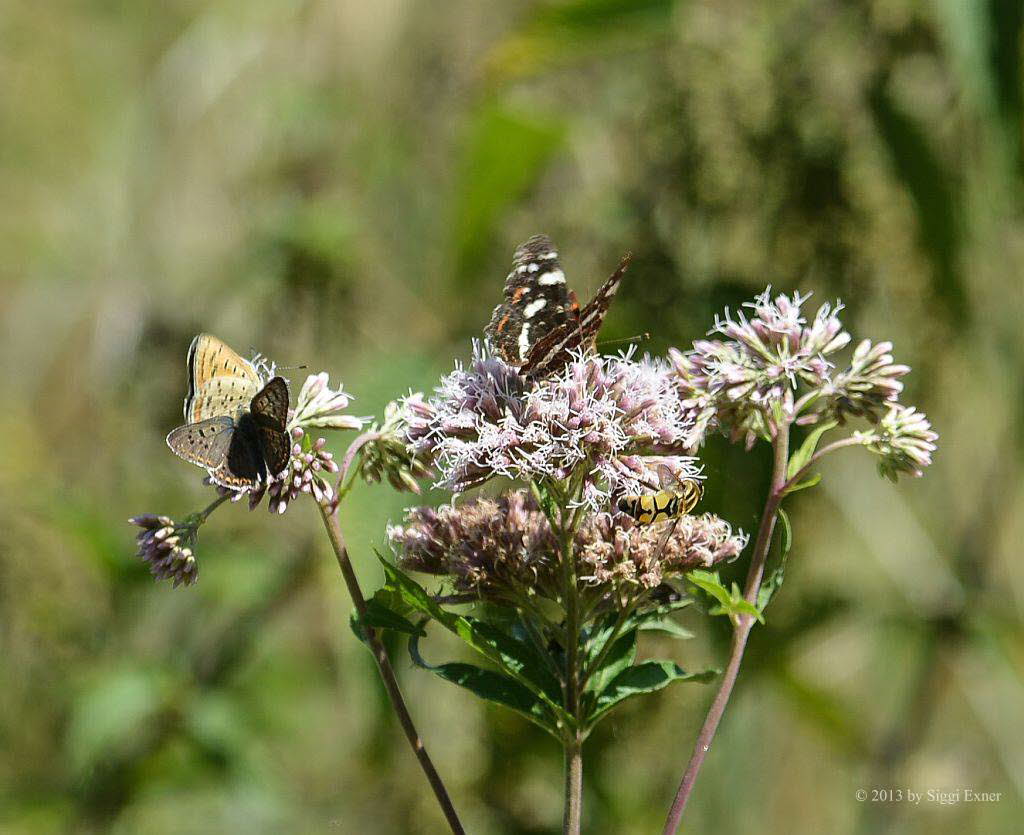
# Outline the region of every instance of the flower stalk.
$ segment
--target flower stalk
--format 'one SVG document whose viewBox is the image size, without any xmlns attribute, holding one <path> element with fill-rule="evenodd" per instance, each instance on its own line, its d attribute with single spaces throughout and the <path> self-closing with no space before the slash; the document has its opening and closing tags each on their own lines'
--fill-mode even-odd
<svg viewBox="0 0 1024 835">
<path fill-rule="evenodd" d="M 405 735 L 432 789 L 452 832 L 456 835 L 464 835 L 464 829 L 445 786 L 431 759 L 411 717 L 386 650 L 377 631 L 367 623 L 367 605 L 349 556 L 337 517 L 338 501 L 331 505 L 317 505 L 337 561 L 389 699 Z M 353 485 L 353 480 L 348 478 L 359 456 L 373 443 L 381 440 L 381 433 L 373 428 L 356 437 L 349 446 L 344 457 L 337 484 L 338 500 L 344 497 Z"/>
<path fill-rule="evenodd" d="M 393 708 L 405 735 L 433 791 L 452 832 L 461 835 L 465 832 L 447 790 L 428 753 L 411 717 L 386 651 L 376 631 L 366 624 L 367 606 L 345 546 L 345 542 L 335 513 L 318 502 L 318 508 L 350 596 L 363 625 L 363 630 Z"/>
<path fill-rule="evenodd" d="M 739 614 L 733 623 L 733 631 L 729 660 L 719 688 L 706 716 L 687 767 L 676 793 L 664 830 L 665 835 L 671 835 L 676 832 L 699 772 L 712 742 L 734 687 L 749 635 L 755 621 L 753 615 Z M 773 445 L 774 451 L 772 481 L 761 518 L 745 586 L 744 597 L 750 605 L 756 605 L 779 508 L 786 491 L 789 441 L 789 427 L 777 432 Z"/>
<path fill-rule="evenodd" d="M 565 799 L 563 829 L 564 835 L 577 835 L 580 831 L 582 808 L 582 718 L 580 708 L 580 659 L 579 655 L 580 637 L 579 594 L 573 544 L 574 532 L 572 523 L 565 525 L 566 507 L 562 507 L 563 529 L 561 533 L 564 580 L 564 598 L 566 617 L 566 674 L 565 679 L 566 699 L 565 703 L 573 721 L 573 726 L 565 729 L 566 737 L 564 742 L 565 764 Z M 571 519 L 579 515 L 578 511 L 569 515 Z"/>
</svg>

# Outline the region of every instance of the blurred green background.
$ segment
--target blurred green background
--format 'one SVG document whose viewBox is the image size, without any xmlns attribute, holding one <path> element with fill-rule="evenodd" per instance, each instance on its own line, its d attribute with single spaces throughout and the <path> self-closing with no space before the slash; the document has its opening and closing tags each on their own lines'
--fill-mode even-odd
<svg viewBox="0 0 1024 835">
<path fill-rule="evenodd" d="M 1014 832 L 1024 813 L 1024 600 L 1022 440 L 1024 209 L 1022 7 L 1019 1 L 597 0 L 590 2 L 377 2 L 8 0 L 0 11 L 0 260 L 4 407 L 0 416 L 0 831 L 14 833 L 443 832 L 443 822 L 383 697 L 370 657 L 347 629 L 349 603 L 312 506 L 300 502 L 282 518 L 227 505 L 201 531 L 199 585 L 181 590 L 154 583 L 136 557 L 127 516 L 144 511 L 183 515 L 209 501 L 198 471 L 168 453 L 162 438 L 180 419 L 186 346 L 198 330 L 212 330 L 244 353 L 254 346 L 283 364 L 328 370 L 358 397 L 353 412 L 368 415 L 411 388 L 428 390 L 489 319 L 516 243 L 541 230 L 557 241 L 570 281 L 585 297 L 629 250 L 636 259 L 604 332 L 610 339 L 650 330 L 656 353 L 704 334 L 715 312 L 748 299 L 767 285 L 844 299 L 853 336 L 894 340 L 898 360 L 914 365 L 904 400 L 926 410 L 942 437 L 935 465 L 921 481 L 881 482 L 868 455 L 847 451 L 826 461 L 824 485 L 794 499 L 796 537 L 786 585 L 752 642 L 738 688 L 687 815 L 688 831 L 753 833 Z M 561 754 L 537 729 L 415 669 L 399 645 L 393 654 L 420 729 L 471 833 L 548 833 L 560 828 Z M 713 688 L 687 684 L 625 705 L 586 746 L 586 831 L 613 834 L 658 832 Z M 714 440 L 707 446 L 708 508 L 751 531 L 766 484 L 767 457 Z M 360 486 L 342 516 L 367 591 L 381 582 L 371 552 L 410 497 Z M 859 787 L 1002 792 L 998 803 L 856 803 Z M 699 638 L 669 650 L 688 668 L 724 663 L 727 634 L 691 618 Z M 451 648 L 435 637 L 431 658 Z"/>
</svg>

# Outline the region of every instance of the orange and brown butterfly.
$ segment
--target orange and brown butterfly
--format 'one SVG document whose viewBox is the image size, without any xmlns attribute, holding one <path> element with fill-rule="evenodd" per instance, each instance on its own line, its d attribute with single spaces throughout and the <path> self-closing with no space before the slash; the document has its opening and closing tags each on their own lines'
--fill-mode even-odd
<svg viewBox="0 0 1024 835">
<path fill-rule="evenodd" d="M 209 334 L 198 334 L 191 343 L 187 356 L 188 390 L 184 405 L 185 424 L 171 431 L 167 437 L 167 444 L 179 457 L 206 469 L 214 483 L 236 490 L 256 487 L 280 473 L 288 463 L 291 442 L 286 431 L 289 403 L 287 383 L 281 376 L 274 376 L 264 385 L 255 365 L 238 354 L 220 339 Z"/>
<path fill-rule="evenodd" d="M 703 497 L 703 486 L 698 479 L 677 477 L 670 468 L 660 464 L 657 468 L 661 490 L 649 494 L 627 495 L 619 499 L 617 506 L 620 511 L 632 517 L 641 525 L 646 525 L 669 519 L 675 519 L 690 512 Z"/>
</svg>

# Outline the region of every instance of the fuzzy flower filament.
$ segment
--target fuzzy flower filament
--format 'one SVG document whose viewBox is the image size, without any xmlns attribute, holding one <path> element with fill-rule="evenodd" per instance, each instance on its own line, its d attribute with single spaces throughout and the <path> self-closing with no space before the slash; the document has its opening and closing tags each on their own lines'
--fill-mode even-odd
<svg viewBox="0 0 1024 835">
<path fill-rule="evenodd" d="M 568 480 L 580 465 L 586 467 L 582 500 L 595 512 L 605 509 L 612 493 L 648 491 L 656 480 L 652 469 L 622 465 L 631 455 L 633 462 L 656 454 L 673 454 L 678 462 L 696 443 L 694 412 L 683 403 L 670 365 L 650 357 L 578 355 L 559 372 L 528 386 L 516 371 L 477 342 L 472 362 L 444 377 L 429 402 L 419 397 L 404 402 L 408 421 L 407 438 L 415 453 L 433 464 L 438 474 L 437 486 L 458 493 L 498 476 L 521 481 Z M 696 472 L 695 459 L 690 459 L 687 470 Z"/>
<path fill-rule="evenodd" d="M 690 351 L 669 350 L 682 399 L 696 414 L 695 422 L 701 434 L 717 428 L 735 441 L 744 440 L 749 449 L 758 438 L 770 441 L 794 423 L 802 425 L 833 421 L 832 425 L 844 423 L 848 417 L 863 417 L 877 428 L 850 436 L 881 456 L 880 471 L 890 479 L 900 472 L 917 475 L 930 464 L 937 437 L 924 415 L 898 402 L 909 367 L 894 361 L 891 342 L 860 341 L 847 364 L 838 364 L 838 353 L 852 341 L 839 320 L 842 304 L 823 304 L 809 322 L 801 311 L 809 296 L 780 294 L 772 300 L 769 287 L 740 313 L 717 318 L 711 334 L 722 338 L 697 340 Z"/>
</svg>

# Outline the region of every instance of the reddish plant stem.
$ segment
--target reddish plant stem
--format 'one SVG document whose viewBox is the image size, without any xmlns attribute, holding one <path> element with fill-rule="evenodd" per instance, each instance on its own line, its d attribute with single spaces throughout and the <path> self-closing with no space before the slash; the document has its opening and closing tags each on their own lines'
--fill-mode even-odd
<svg viewBox="0 0 1024 835">
<path fill-rule="evenodd" d="M 376 631 L 365 624 L 366 603 L 350 560 L 336 515 L 318 503 L 320 512 L 339 566 L 360 619 L 380 675 L 395 713 L 445 816 L 452 833 L 461 835 L 465 832 L 446 789 L 427 752 L 417 731 L 400 690 L 397 679 L 385 649 Z M 352 462 L 348 459 L 342 477 Z"/>
<path fill-rule="evenodd" d="M 663 831 L 665 835 L 674 835 L 678 829 L 685 807 L 725 710 L 738 675 L 748 637 L 755 620 L 751 615 L 738 615 L 734 624 L 730 655 L 727 667 L 718 691 L 710 707 L 697 739 L 695 747 L 678 788 Z M 785 494 L 789 447 L 789 426 L 782 426 L 779 430 L 774 442 L 774 460 L 772 481 L 761 518 L 745 586 L 744 597 L 752 606 L 756 604 L 779 507 Z"/>
</svg>

